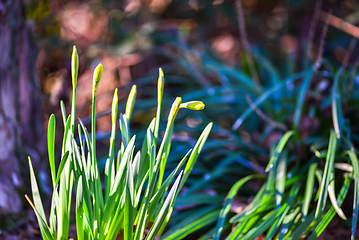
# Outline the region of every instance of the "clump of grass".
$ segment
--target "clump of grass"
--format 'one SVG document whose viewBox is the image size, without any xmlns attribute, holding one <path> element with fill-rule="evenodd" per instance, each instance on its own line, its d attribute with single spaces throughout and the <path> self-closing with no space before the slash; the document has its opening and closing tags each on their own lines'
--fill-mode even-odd
<svg viewBox="0 0 359 240">
<path fill-rule="evenodd" d="M 56 124 L 54 115 L 50 116 L 48 127 L 48 150 L 53 190 L 49 220 L 45 214 L 30 157 L 29 159 L 30 173 L 33 201 L 26 195 L 25 196 L 34 210 L 44 239 L 68 239 L 73 188 L 75 185 L 76 197 L 76 226 L 78 239 L 155 239 L 161 235 L 172 214 L 173 206 L 179 192 L 185 183 L 204 145 L 212 127 L 212 123 L 208 124 L 198 139 L 193 149 L 188 151 L 169 175 L 165 175 L 166 163 L 170 153 L 174 121 L 180 108 L 195 110 L 200 110 L 204 108 L 204 104 L 199 101 L 192 101 L 183 103 L 181 98 L 177 97 L 173 103 L 168 117 L 164 137 L 160 142 L 159 131 L 162 99 L 164 87 L 164 76 L 162 70 L 159 71 L 157 105 L 156 115 L 151 122 L 141 148 L 135 153 L 135 137 L 130 135 L 130 122 L 135 102 L 137 88 L 133 85 L 127 101 L 125 113 L 119 115 L 119 121 L 122 142 L 120 150 L 116 153 L 115 148 L 116 129 L 118 117 L 118 102 L 117 89 L 115 91 L 112 104 L 112 126 L 109 151 L 105 166 L 103 188 L 97 163 L 96 150 L 96 134 L 95 120 L 96 92 L 101 79 L 103 68 L 101 64 L 96 67 L 93 77 L 93 91 L 91 135 L 80 119 L 77 128 L 79 141 L 75 141 L 75 115 L 76 89 L 79 57 L 74 46 L 72 57 L 72 73 L 73 95 L 71 114 L 67 116 L 63 103 L 61 104 L 64 132 L 60 164 L 56 174 L 55 159 L 55 149 L 54 145 Z"/>
<path fill-rule="evenodd" d="M 265 177 L 266 181 L 248 206 L 242 211 L 230 218 L 229 223 L 234 225 L 226 239 L 253 239 L 263 234 L 266 239 L 299 239 L 305 237 L 309 239 L 315 239 L 321 235 L 336 214 L 344 220 L 348 220 L 341 207 L 349 189 L 351 181 L 354 180 L 354 195 L 353 202 L 351 239 L 354 239 L 357 222 L 359 195 L 359 168 L 357 155 L 353 142 L 356 138 L 350 129 L 349 120 L 344 118 L 343 107 L 350 109 L 350 100 L 356 99 L 355 94 L 348 92 L 351 80 L 345 72 L 346 63 L 337 69 L 332 68 L 327 62 L 322 60 L 324 40 L 328 25 L 326 21 L 320 41 L 321 45 L 317 58 L 312 66 L 304 73 L 302 82 L 295 99 L 293 125 L 287 128 L 293 129 L 284 133 L 278 144 L 272 146 L 268 165 L 265 169 L 266 175 L 251 175 L 240 180 L 235 183 L 226 197 L 226 201 L 219 215 L 213 238 L 220 239 L 227 215 L 234 197 L 244 183 L 254 178 Z M 308 93 L 315 94 L 310 88 L 311 81 L 317 77 L 324 79 L 330 76 L 334 79 L 330 94 L 321 93 L 321 105 L 312 105 L 305 101 Z M 306 135 L 301 128 L 303 116 L 320 119 L 323 128 L 304 129 L 310 133 Z M 273 88 L 262 94 L 254 104 L 256 108 L 265 101 L 272 94 L 278 91 L 285 82 L 294 80 L 294 76 L 277 84 Z M 233 125 L 233 130 L 238 129 L 254 109 L 252 105 Z M 321 114 L 324 108 L 331 108 L 332 128 L 327 118 L 323 118 Z M 304 106 L 309 106 L 309 114 Z M 339 189 L 339 194 L 334 192 Z"/>
<path fill-rule="evenodd" d="M 246 209 L 232 217 L 230 221 L 235 227 L 226 239 L 253 239 L 263 234 L 269 239 L 300 239 L 303 235 L 315 240 L 322 233 L 337 213 L 344 220 L 348 219 L 340 208 L 348 192 L 351 180 L 355 179 L 354 190 L 354 201 L 352 225 L 352 240 L 354 236 L 357 222 L 358 206 L 358 187 L 359 172 L 358 159 L 353 147 L 346 136 L 338 140 L 334 131 L 330 131 L 329 144 L 324 137 L 312 144 L 313 153 L 303 167 L 297 163 L 293 166 L 290 153 L 294 149 L 288 145 L 289 138 L 296 138 L 299 143 L 300 137 L 293 131 L 289 131 L 282 138 L 276 147 L 272 149 L 270 161 L 267 167 L 268 176 L 251 175 L 238 181 L 231 189 L 227 196 L 225 204 L 221 211 L 213 239 L 220 239 L 223 225 L 233 199 L 243 184 L 252 179 L 265 177 L 267 180 Z M 340 192 L 335 195 L 335 183 L 340 184 Z M 324 159 L 324 170 L 320 167 Z M 320 145 L 320 151 L 315 147 Z M 327 202 L 328 196 L 331 204 Z M 309 206 L 316 205 L 314 209 Z M 334 174 L 344 171 L 342 174 Z"/>
<path fill-rule="evenodd" d="M 191 54 L 196 54 L 200 60 L 197 65 L 191 68 L 180 62 L 191 77 L 198 73 L 203 74 L 213 81 L 210 86 L 206 85 L 184 97 L 199 97 L 206 100 L 208 110 L 203 118 L 217 123 L 212 132 L 219 138 L 209 140 L 206 145 L 207 160 L 213 164 L 199 165 L 197 171 L 203 173 L 203 177 L 193 181 L 186 194 L 177 201 L 185 205 L 190 203 L 189 199 L 197 198 L 195 211 L 181 214 L 185 217 L 177 217 L 173 229 L 165 235 L 165 239 L 182 239 L 188 234 L 201 228 L 205 228 L 200 239 L 254 239 L 259 236 L 264 236 L 268 239 L 297 239 L 304 238 L 315 239 L 322 234 L 332 219 L 337 215 L 351 225 L 351 239 L 355 238 L 358 210 L 359 170 L 357 158 L 358 130 L 353 123 L 357 122 L 358 86 L 353 83 L 357 66 L 348 65 L 348 60 L 354 47 L 350 46 L 342 66 L 336 67 L 328 58 L 323 58 L 324 44 L 328 25 L 327 21 L 321 31 L 319 50 L 312 62 L 308 56 L 304 56 L 304 70 L 298 72 L 290 71 L 299 59 L 290 58 L 277 68 L 265 57 L 260 53 L 253 53 L 254 66 L 262 89 L 258 89 L 252 71 L 228 67 L 203 50 L 174 41 L 173 45 L 180 53 L 182 59 Z M 240 202 L 247 207 L 241 211 L 233 213 L 230 206 L 236 204 L 234 198 L 239 195 L 255 196 L 249 203 Z M 259 191 L 253 191 L 247 182 L 257 178 L 265 180 Z M 351 207 L 342 205 L 348 193 L 353 193 L 353 202 Z M 267 144 L 272 136 L 280 136 L 278 142 Z M 200 193 L 211 191 L 213 195 L 201 198 Z M 314 37 L 309 36 L 309 46 Z M 310 31 L 315 31 L 316 22 Z M 224 188 L 228 189 L 227 193 L 223 193 Z M 316 14 L 313 21 L 318 21 Z M 249 175 L 249 170 L 256 174 Z"/>
</svg>

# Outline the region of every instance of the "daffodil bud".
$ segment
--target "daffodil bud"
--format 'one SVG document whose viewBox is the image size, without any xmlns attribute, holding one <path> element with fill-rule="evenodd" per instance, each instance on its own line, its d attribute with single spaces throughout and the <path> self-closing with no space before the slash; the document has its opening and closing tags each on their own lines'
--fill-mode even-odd
<svg viewBox="0 0 359 240">
<path fill-rule="evenodd" d="M 135 103 L 135 101 L 137 93 L 137 89 L 136 85 L 133 85 L 132 87 L 126 104 L 125 115 L 128 121 L 130 120 Z"/>
<path fill-rule="evenodd" d="M 117 118 L 118 98 L 118 90 L 116 87 L 114 94 L 112 104 L 111 112 L 112 120 L 112 124 L 115 125 L 116 123 Z"/>
<path fill-rule="evenodd" d="M 161 103 L 162 102 L 162 98 L 164 87 L 164 74 L 162 68 L 159 68 L 159 75 L 158 82 L 157 95 L 157 99 L 158 103 Z"/>
<path fill-rule="evenodd" d="M 180 108 L 184 108 L 192 110 L 203 110 L 205 108 L 205 104 L 201 101 L 191 101 L 183 103 L 180 106 Z"/>
<path fill-rule="evenodd" d="M 95 96 L 97 91 L 97 89 L 99 85 L 99 83 L 101 79 L 103 71 L 103 67 L 101 63 L 99 64 L 98 64 L 94 71 L 93 78 L 93 96 Z"/>
<path fill-rule="evenodd" d="M 73 47 L 71 63 L 71 68 L 72 82 L 73 88 L 75 88 L 77 84 L 78 73 L 79 63 L 79 57 L 78 55 L 76 46 L 74 45 Z"/>
<path fill-rule="evenodd" d="M 173 103 L 169 114 L 168 120 L 168 124 L 169 126 L 172 125 L 173 122 L 180 108 L 181 103 L 182 101 L 181 97 L 177 97 Z"/>
</svg>

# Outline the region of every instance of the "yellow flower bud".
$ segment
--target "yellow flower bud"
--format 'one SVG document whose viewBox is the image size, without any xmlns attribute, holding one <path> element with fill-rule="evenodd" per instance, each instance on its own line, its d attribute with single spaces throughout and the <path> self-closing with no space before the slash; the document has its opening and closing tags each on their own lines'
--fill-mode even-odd
<svg viewBox="0 0 359 240">
<path fill-rule="evenodd" d="M 95 96 L 97 91 L 97 89 L 99 85 L 99 83 L 101 79 L 103 71 L 103 67 L 101 63 L 99 64 L 98 64 L 94 71 L 93 78 L 93 96 Z"/>
<path fill-rule="evenodd" d="M 172 125 L 173 122 L 178 112 L 182 101 L 181 97 L 177 97 L 173 103 L 169 114 L 168 120 L 168 124 L 169 126 Z"/>
<path fill-rule="evenodd" d="M 125 115 L 128 121 L 129 119 L 130 121 L 132 113 L 135 103 L 137 93 L 137 89 L 136 85 L 133 85 L 132 87 L 126 104 Z"/>
<path fill-rule="evenodd" d="M 76 46 L 74 45 L 73 47 L 71 63 L 71 68 L 72 82 L 73 88 L 75 88 L 77 84 L 78 73 L 79 63 L 79 57 L 78 55 Z"/>
<path fill-rule="evenodd" d="M 164 87 L 164 74 L 162 68 L 159 68 L 159 74 L 158 83 L 158 87 L 157 91 L 158 91 L 157 95 L 157 99 L 158 103 L 161 103 L 162 102 L 162 98 Z"/>
<path fill-rule="evenodd" d="M 180 106 L 180 108 L 184 108 L 192 110 L 203 110 L 205 108 L 205 104 L 201 101 L 188 101 L 190 102 L 182 103 Z"/>
<path fill-rule="evenodd" d="M 114 125 L 116 124 L 118 107 L 118 88 L 116 88 L 114 94 L 112 103 L 111 112 L 112 120 L 112 124 Z"/>
</svg>

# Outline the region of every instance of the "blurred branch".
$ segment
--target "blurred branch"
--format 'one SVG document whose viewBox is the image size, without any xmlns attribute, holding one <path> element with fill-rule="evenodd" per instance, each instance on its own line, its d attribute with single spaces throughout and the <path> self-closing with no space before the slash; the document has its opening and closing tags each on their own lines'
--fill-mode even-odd
<svg viewBox="0 0 359 240">
<path fill-rule="evenodd" d="M 359 38 L 359 28 L 337 17 L 332 15 L 331 13 L 327 13 L 323 11 L 321 11 L 320 16 L 320 20 L 325 21 L 323 22 L 327 21 L 330 25 L 343 31 L 350 35 L 355 36 L 353 37 Z"/>
<path fill-rule="evenodd" d="M 329 18 L 328 16 L 325 20 L 325 25 L 324 25 L 320 39 L 319 48 L 318 54 L 315 63 L 315 67 L 318 68 L 319 68 L 322 58 L 324 49 L 325 41 L 325 36 L 326 38 L 329 22 Z"/>
<path fill-rule="evenodd" d="M 275 127 L 282 130 L 286 132 L 288 130 L 287 126 L 281 123 L 279 123 L 272 119 L 268 116 L 255 105 L 248 94 L 245 95 L 246 100 L 250 106 L 258 116 L 259 116 L 266 122 L 274 127 Z"/>
<path fill-rule="evenodd" d="M 347 51 L 346 52 L 345 56 L 343 60 L 343 64 L 342 62 L 344 68 L 346 68 L 350 58 L 352 54 L 358 39 L 354 37 L 355 38 L 352 38 Z"/>
<path fill-rule="evenodd" d="M 313 17 L 312 22 L 311 20 L 308 36 L 308 56 L 311 57 L 311 53 L 313 49 L 313 41 L 315 33 L 316 25 L 317 25 L 320 14 L 321 2 L 321 0 L 317 0 Z"/>
<path fill-rule="evenodd" d="M 235 4 L 236 6 L 238 22 L 238 26 L 240 35 L 240 39 L 244 48 L 245 52 L 245 56 L 248 62 L 248 64 L 250 68 L 251 76 L 257 88 L 257 89 L 261 90 L 261 85 L 259 81 L 258 75 L 255 69 L 253 57 L 251 52 L 251 48 L 249 43 L 245 26 L 244 15 L 241 0 L 236 0 Z"/>
</svg>

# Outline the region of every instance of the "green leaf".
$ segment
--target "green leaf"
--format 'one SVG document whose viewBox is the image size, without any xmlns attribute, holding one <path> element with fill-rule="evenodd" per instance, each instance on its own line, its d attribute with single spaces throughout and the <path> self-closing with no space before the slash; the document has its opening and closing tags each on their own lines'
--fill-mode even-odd
<svg viewBox="0 0 359 240">
<path fill-rule="evenodd" d="M 359 161 L 356 154 L 355 154 L 354 150 L 350 150 L 346 152 L 349 156 L 350 160 L 351 160 L 354 172 L 353 173 L 355 182 L 354 180 L 355 187 L 354 185 L 354 193 L 352 221 L 351 239 L 354 240 L 357 223 L 358 218 L 359 202 L 359 165 L 358 163 Z"/>
<path fill-rule="evenodd" d="M 91 168 L 92 150 L 92 141 L 88 132 L 86 128 L 80 118 L 79 120 L 80 124 L 85 136 L 87 149 L 88 149 L 89 157 L 87 159 L 86 170 L 88 178 L 89 177 L 91 176 Z"/>
<path fill-rule="evenodd" d="M 131 163 L 128 163 L 127 174 L 125 198 L 124 217 L 124 239 L 127 240 L 133 240 L 133 235 L 134 215 L 134 197 L 135 199 L 134 193 L 133 176 Z"/>
<path fill-rule="evenodd" d="M 279 237 L 276 239 L 285 239 L 285 235 L 289 232 L 292 226 L 296 223 L 296 219 L 301 208 L 299 205 L 289 210 L 289 212 L 285 217 L 283 221 L 282 226 L 279 232 Z"/>
<path fill-rule="evenodd" d="M 109 157 L 106 163 L 105 178 L 105 201 L 107 201 L 110 192 L 110 188 L 114 180 L 115 170 L 115 166 L 114 162 L 115 156 L 115 150 L 116 126 L 117 121 L 118 101 L 118 89 L 116 88 L 114 93 L 111 110 L 111 131 L 110 142 L 109 153 Z"/>
<path fill-rule="evenodd" d="M 160 198 L 163 194 L 168 188 L 170 184 L 179 171 L 183 166 L 187 160 L 189 153 L 190 155 L 191 150 L 190 149 L 187 153 L 181 160 L 177 166 L 170 174 L 163 183 L 151 199 L 150 202 L 150 210 L 151 208 L 155 209 L 157 206 L 159 202 Z M 153 147 L 153 152 L 154 150 L 154 145 Z"/>
<path fill-rule="evenodd" d="M 246 217 L 243 221 L 238 222 L 236 226 L 235 224 L 234 230 L 233 228 L 231 232 L 225 239 L 226 240 L 230 240 L 241 239 L 242 235 L 243 236 L 242 232 L 244 232 L 244 229 L 247 225 L 250 229 L 255 223 L 257 221 L 261 218 L 258 215 L 251 218 Z"/>
<path fill-rule="evenodd" d="M 56 236 L 57 232 L 56 219 L 56 207 L 58 204 L 58 194 L 57 189 L 55 189 L 52 194 L 51 206 L 50 211 L 50 215 L 49 219 L 50 229 L 52 236 Z"/>
<path fill-rule="evenodd" d="M 55 162 L 55 134 L 56 122 L 54 114 L 51 114 L 50 119 L 49 117 L 48 128 L 47 138 L 48 140 L 48 151 L 49 161 L 51 173 L 53 188 L 54 191 L 55 189 L 55 181 L 56 177 Z"/>
<path fill-rule="evenodd" d="M 274 164 L 277 160 L 284 148 L 284 147 L 288 141 L 290 137 L 294 134 L 294 131 L 290 131 L 286 133 L 285 133 L 279 142 L 276 148 L 274 153 L 271 157 L 269 162 L 265 170 L 267 172 L 272 168 Z"/>
<path fill-rule="evenodd" d="M 315 217 L 320 219 L 325 207 L 326 202 L 328 193 L 328 189 L 329 183 L 331 179 L 330 176 L 333 170 L 333 166 L 335 157 L 336 143 L 337 141 L 335 133 L 331 130 L 330 136 L 327 156 L 324 170 L 323 179 L 321 185 L 320 193 L 318 202 Z"/>
<path fill-rule="evenodd" d="M 213 206 L 209 205 L 211 206 L 197 207 L 191 211 L 182 214 L 177 214 L 172 217 L 173 223 L 173 224 L 169 230 L 162 236 L 162 239 L 171 238 L 175 237 L 179 233 L 177 232 L 182 232 L 181 237 L 184 232 L 181 230 L 187 227 L 187 225 L 188 225 L 198 220 L 202 222 L 202 221 L 208 217 L 205 216 L 215 211 L 219 211 L 217 206 L 215 205 Z M 214 233 L 214 229 L 213 227 L 213 232 L 211 236 L 210 236 L 205 240 L 212 238 L 212 237 Z M 219 219 L 218 218 L 218 213 L 217 215 L 215 220 Z M 175 220 L 178 219 L 178 221 Z M 187 229 L 190 230 L 192 229 Z"/>
<path fill-rule="evenodd" d="M 60 163 L 58 171 L 57 176 L 55 183 L 55 190 L 58 185 L 63 171 L 63 170 L 69 156 L 69 151 L 67 151 L 63 156 Z"/>
<path fill-rule="evenodd" d="M 46 221 L 46 218 L 44 210 L 39 191 L 35 175 L 30 157 L 28 157 L 28 160 L 30 172 L 31 187 L 33 196 L 34 204 L 31 201 L 25 194 L 25 196 L 34 210 L 36 214 L 39 225 L 41 232 L 42 235 L 44 239 L 52 239 L 51 232 L 50 234 L 50 229 Z"/>
<path fill-rule="evenodd" d="M 332 205 L 336 211 L 339 216 L 344 220 L 346 220 L 347 219 L 342 210 L 339 206 L 338 207 L 337 200 L 335 194 L 335 189 L 334 172 L 334 168 L 333 170 L 330 174 L 330 182 L 328 188 L 329 197 L 332 204 Z"/>
<path fill-rule="evenodd" d="M 192 221 L 185 226 L 175 231 L 170 235 L 162 238 L 164 240 L 179 240 L 184 238 L 197 230 L 205 227 L 217 220 L 219 212 L 219 210 L 217 210 L 211 212 L 200 218 L 193 221 Z"/>
<path fill-rule="evenodd" d="M 120 126 L 122 138 L 122 142 L 124 146 L 124 148 L 126 148 L 129 140 L 129 130 L 127 117 L 126 119 L 123 115 L 124 114 L 120 114 Z"/>
<path fill-rule="evenodd" d="M 141 152 L 139 151 L 138 151 L 134 158 L 132 165 L 133 177 L 133 181 L 135 185 L 136 186 L 137 186 L 136 183 L 138 183 L 139 174 L 140 168 Z M 137 205 L 136 203 L 135 205 Z"/>
<path fill-rule="evenodd" d="M 281 155 L 278 161 L 276 172 L 276 181 L 275 185 L 276 191 L 275 195 L 276 203 L 276 209 L 277 209 L 281 206 L 285 188 L 286 176 L 287 165 L 288 151 L 284 150 Z"/>
<path fill-rule="evenodd" d="M 271 84 L 274 86 L 278 85 L 281 81 L 280 75 L 278 71 L 267 58 L 261 56 L 257 54 L 255 56 L 256 60 L 256 64 L 257 63 L 266 70 L 269 74 Z M 267 78 L 267 75 L 266 76 Z"/>
<path fill-rule="evenodd" d="M 116 174 L 115 181 L 114 185 L 112 187 L 110 192 L 110 196 L 114 194 L 118 189 L 119 188 L 120 180 L 125 176 L 124 173 L 125 170 L 128 164 L 128 163 L 132 157 L 134 149 L 134 144 L 136 136 L 133 136 L 130 141 L 126 148 L 123 156 L 121 160 L 121 163 L 118 170 Z"/>
<path fill-rule="evenodd" d="M 149 177 L 147 186 L 145 191 L 145 195 L 140 208 L 137 218 L 138 219 L 137 226 L 135 234 L 135 239 L 143 239 L 144 232 L 146 225 L 146 219 L 152 219 L 152 216 L 155 209 L 152 209 L 151 206 L 149 207 L 150 202 L 152 195 L 152 191 L 154 188 L 155 180 L 154 176 L 155 154 L 156 149 L 155 148 L 154 144 L 150 145 L 152 146 L 149 150 L 148 155 L 149 153 L 149 169 L 147 172 Z M 152 202 L 154 206 L 154 208 L 156 208 L 159 200 L 155 198 Z M 152 132 L 149 128 L 147 131 L 147 136 L 151 135 L 152 136 L 153 136 Z M 157 196 L 158 198 L 161 196 Z"/>
<path fill-rule="evenodd" d="M 160 145 L 165 147 L 162 148 L 162 150 L 164 151 L 157 153 L 162 155 L 159 167 L 159 176 L 157 182 L 157 188 L 160 188 L 161 184 L 162 184 L 163 178 L 165 172 L 165 168 L 167 163 L 167 159 L 169 155 L 171 144 L 172 137 L 171 139 L 171 137 L 173 133 L 173 125 L 171 125 L 168 130 L 168 132 L 167 136 L 164 141 L 164 145 Z M 160 156 L 159 154 L 158 156 Z"/>
<path fill-rule="evenodd" d="M 320 222 L 316 227 L 311 235 L 308 239 L 309 240 L 313 240 L 319 237 L 331 221 L 335 215 L 336 211 L 334 207 L 332 206 L 330 209 Z M 342 188 L 341 189 L 339 194 L 338 197 L 337 203 L 339 207 L 341 206 L 349 190 L 350 183 L 350 179 L 346 174 L 345 176 L 345 180 Z"/>
<path fill-rule="evenodd" d="M 317 168 L 315 171 L 315 175 L 317 179 L 319 184 L 319 189 L 318 187 L 317 193 L 315 198 L 316 202 L 318 200 L 321 193 L 321 185 L 323 177 L 323 172 L 322 170 Z"/>
<path fill-rule="evenodd" d="M 267 214 L 259 221 L 258 221 L 256 225 L 251 228 L 243 237 L 242 239 L 254 239 L 264 232 L 267 228 L 273 224 L 278 217 L 279 215 L 277 211 L 272 211 Z"/>
<path fill-rule="evenodd" d="M 315 71 L 315 67 L 313 65 L 306 74 L 304 80 L 301 85 L 297 99 L 296 106 L 295 110 L 294 117 L 293 129 L 297 130 L 299 125 L 300 120 L 305 99 L 306 94 L 311 80 Z"/>
<path fill-rule="evenodd" d="M 64 135 L 63 135 L 62 152 L 62 157 L 64 153 L 65 154 L 66 151 L 68 151 L 70 146 L 67 145 L 68 141 L 67 141 L 70 135 L 69 133 L 71 125 L 71 115 L 69 115 L 66 122 L 65 127 Z"/>
<path fill-rule="evenodd" d="M 312 197 L 313 193 L 314 185 L 315 172 L 317 167 L 317 163 L 312 163 L 310 166 L 307 177 L 305 192 L 303 203 L 303 211 L 302 209 L 303 215 L 303 219 L 305 219 L 308 213 L 309 207 Z"/>
<path fill-rule="evenodd" d="M 294 232 L 289 237 L 287 236 L 291 233 L 290 232 L 286 235 L 285 239 L 296 240 L 301 238 L 301 236 L 307 232 L 310 225 L 312 225 L 314 220 L 315 220 L 315 211 L 313 211 L 309 214 L 308 214 L 304 221 L 298 226 L 296 228 Z"/>
<path fill-rule="evenodd" d="M 345 70 L 342 66 L 337 72 L 335 75 L 332 90 L 332 94 L 331 98 L 332 104 L 332 113 L 333 123 L 334 129 L 338 139 L 340 138 L 342 131 L 342 126 L 344 121 L 343 116 L 342 110 L 340 104 L 340 94 L 338 91 L 338 82 L 342 72 Z"/>
<path fill-rule="evenodd" d="M 175 207 L 185 206 L 198 205 L 202 205 L 206 204 L 211 205 L 220 205 L 221 200 L 223 200 L 223 197 L 221 196 L 213 196 L 205 194 L 193 194 L 191 195 L 179 196 L 176 201 L 175 203 Z"/>
<path fill-rule="evenodd" d="M 196 143 L 190 156 L 185 168 L 183 177 L 181 181 L 181 183 L 179 187 L 179 191 L 180 191 L 191 172 L 194 166 L 203 147 L 208 137 L 213 125 L 212 121 L 211 123 L 209 123 L 203 131 Z"/>
<path fill-rule="evenodd" d="M 25 197 L 33 209 L 37 218 L 40 229 L 43 239 L 48 240 L 56 239 L 51 235 L 49 226 L 47 224 L 45 219 L 43 219 L 38 211 L 27 195 L 25 195 Z"/>
<path fill-rule="evenodd" d="M 109 194 L 109 199 L 104 207 L 102 220 L 103 224 L 107 224 L 109 220 L 113 217 L 114 217 L 113 212 L 117 209 L 121 209 L 122 207 L 119 203 L 119 198 L 123 195 L 124 198 L 124 180 L 125 182 L 127 176 L 126 169 L 128 170 L 128 164 L 132 158 L 134 149 L 135 136 L 133 136 L 128 145 L 121 160 L 121 162 L 118 170 L 117 171 L 115 178 L 114 183 L 111 187 L 110 196 Z"/>
<path fill-rule="evenodd" d="M 237 214 L 230 219 L 230 223 L 241 221 L 242 218 L 251 214 L 257 210 L 261 205 L 261 199 L 263 199 L 266 194 L 265 192 L 266 188 L 266 184 L 265 186 L 264 184 L 255 196 L 252 201 L 247 208 L 247 209 Z"/>
<path fill-rule="evenodd" d="M 255 178 L 260 178 L 264 176 L 257 174 L 255 175 L 251 175 L 237 181 L 231 188 L 226 198 L 226 201 L 219 215 L 218 221 L 215 230 L 215 235 L 213 236 L 213 240 L 219 240 L 222 232 L 224 223 L 228 213 L 229 213 L 230 209 L 233 199 L 237 194 L 239 190 L 246 182 Z"/>
<path fill-rule="evenodd" d="M 170 191 L 164 203 L 161 208 L 159 213 L 152 226 L 146 238 L 146 240 L 151 240 L 155 238 L 162 225 L 163 221 L 164 222 L 168 212 L 172 206 L 174 202 L 177 192 L 179 184 L 180 181 L 183 173 L 183 171 L 181 171 Z"/>
<path fill-rule="evenodd" d="M 66 127 L 66 121 L 67 117 L 66 113 L 66 109 L 63 101 L 61 99 L 60 103 L 60 107 L 62 115 L 62 116 L 64 127 Z"/>
<path fill-rule="evenodd" d="M 292 82 L 308 74 L 308 72 L 303 72 L 294 75 L 274 86 L 266 91 L 255 101 L 254 101 L 253 105 L 247 108 L 235 122 L 232 127 L 233 131 L 237 130 L 248 117 L 254 110 L 255 108 L 253 107 L 257 107 L 277 91 L 283 87 L 287 86 L 287 84 Z"/>
<path fill-rule="evenodd" d="M 289 192 L 289 197 L 278 210 L 277 213 L 278 217 L 268 231 L 266 237 L 266 239 L 272 239 L 280 226 L 284 220 L 291 207 L 292 204 L 297 196 L 298 192 L 299 192 L 300 186 L 298 183 L 291 188 L 290 194 Z"/>
<path fill-rule="evenodd" d="M 29 157 L 28 156 L 28 161 L 30 170 L 30 174 L 31 186 L 34 202 L 34 205 L 42 219 L 46 220 L 46 218 L 43 206 L 40 195 L 36 179 L 32 164 L 31 158 Z M 45 222 L 47 225 L 46 221 Z"/>
<path fill-rule="evenodd" d="M 82 176 L 80 176 L 77 184 L 76 203 L 76 225 L 77 235 L 78 239 L 84 239 L 84 220 L 83 201 L 83 189 Z"/>
</svg>

